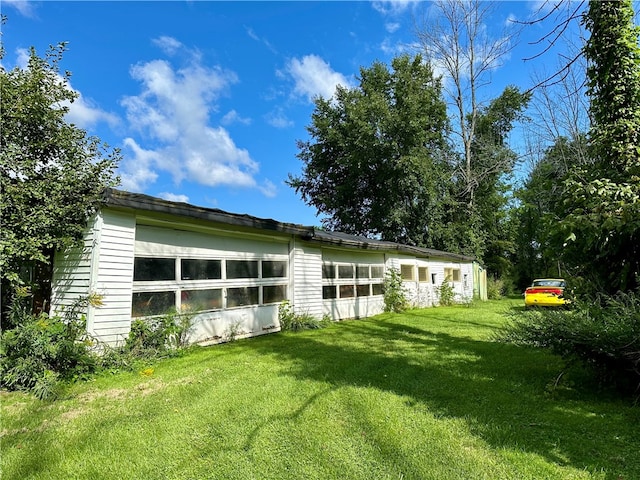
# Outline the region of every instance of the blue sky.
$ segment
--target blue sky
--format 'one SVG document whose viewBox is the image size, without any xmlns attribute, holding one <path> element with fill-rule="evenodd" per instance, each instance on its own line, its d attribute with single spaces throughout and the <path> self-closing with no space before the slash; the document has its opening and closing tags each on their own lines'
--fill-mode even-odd
<svg viewBox="0 0 640 480">
<path fill-rule="evenodd" d="M 296 141 L 308 139 L 305 127 L 310 124 L 314 95 L 331 96 L 337 84 L 355 85 L 358 71 L 378 60 L 387 63 L 400 52 L 416 53 L 413 19 L 416 12 L 429 13 L 429 2 L 396 1 L 392 2 L 247 2 L 192 1 L 174 2 L 86 2 L 2 0 L 2 13 L 9 18 L 2 31 L 6 53 L 2 63 L 5 68 L 24 65 L 27 48 L 34 46 L 41 57 L 51 43 L 69 42 L 61 67 L 72 72 L 71 86 L 81 97 L 72 105 L 69 120 L 123 152 L 120 173 L 123 189 L 202 206 L 306 225 L 320 225 L 314 208 L 307 206 L 285 182 L 289 173 L 300 174 L 302 164 L 296 157 Z M 517 46 L 491 76 L 488 92 L 499 93 L 508 83 L 528 88 L 537 63 L 523 60 L 540 50 L 529 44 L 547 30 L 541 26 L 526 28 Z M 501 2 L 487 29 L 501 27 L 512 18 L 526 19 L 541 5 L 536 1 Z"/>
</svg>

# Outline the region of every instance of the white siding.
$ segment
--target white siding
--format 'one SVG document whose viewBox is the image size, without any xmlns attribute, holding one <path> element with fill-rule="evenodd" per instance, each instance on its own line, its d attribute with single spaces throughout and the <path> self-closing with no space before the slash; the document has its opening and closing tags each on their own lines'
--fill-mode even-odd
<svg viewBox="0 0 640 480">
<path fill-rule="evenodd" d="M 322 304 L 322 254 L 320 249 L 298 241 L 293 246 L 292 257 L 293 255 L 293 272 L 294 284 L 293 299 L 292 303 L 297 313 L 308 313 L 317 317 L 321 317 L 323 313 Z"/>
<path fill-rule="evenodd" d="M 128 335 L 131 325 L 131 297 L 133 277 L 133 252 L 136 226 L 135 221 L 135 216 L 108 210 L 103 210 L 99 242 L 97 246 L 97 260 L 94 264 L 95 277 L 91 289 L 103 296 L 103 307 L 90 309 L 90 316 L 92 320 L 89 331 L 102 341 L 114 344 L 123 343 Z"/>
<path fill-rule="evenodd" d="M 60 252 L 56 252 L 53 269 L 52 284 L 51 313 L 59 312 L 65 307 L 73 304 L 75 300 L 90 293 L 91 275 L 91 260 L 96 241 L 96 231 L 98 220 L 97 216 L 90 220 L 82 245 Z"/>
</svg>

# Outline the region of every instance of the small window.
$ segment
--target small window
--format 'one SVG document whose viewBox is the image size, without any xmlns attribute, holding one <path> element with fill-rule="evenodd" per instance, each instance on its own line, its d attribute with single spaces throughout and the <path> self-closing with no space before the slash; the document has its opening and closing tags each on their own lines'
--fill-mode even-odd
<svg viewBox="0 0 640 480">
<path fill-rule="evenodd" d="M 367 265 L 357 265 L 356 268 L 356 278 L 361 279 L 366 279 L 370 278 L 369 275 L 369 266 Z"/>
<path fill-rule="evenodd" d="M 262 261 L 262 278 L 283 278 L 287 277 L 287 261 Z"/>
<path fill-rule="evenodd" d="M 437 284 L 437 275 L 436 273 L 432 273 L 431 276 L 431 283 L 435 285 Z"/>
<path fill-rule="evenodd" d="M 464 288 L 467 288 L 468 286 L 468 275 L 466 274 L 464 274 L 463 279 Z"/>
<path fill-rule="evenodd" d="M 221 279 L 221 260 L 210 260 L 188 259 L 183 259 L 181 262 L 181 280 L 194 280 L 217 279 Z"/>
<path fill-rule="evenodd" d="M 259 287 L 239 287 L 237 288 L 227 288 L 227 307 L 231 308 L 236 307 L 250 305 L 257 305 L 259 302 Z"/>
<path fill-rule="evenodd" d="M 354 278 L 354 267 L 351 265 L 339 265 L 338 270 L 338 278 L 343 279 L 349 279 Z"/>
<path fill-rule="evenodd" d="M 132 296 L 132 314 L 131 312 L 132 318 L 156 315 L 161 315 L 167 313 L 170 309 L 175 308 L 175 291 L 162 291 L 160 292 L 135 292 Z"/>
<path fill-rule="evenodd" d="M 383 295 L 384 291 L 383 288 L 384 288 L 383 284 L 372 284 L 372 295 L 376 296 L 377 295 Z"/>
<path fill-rule="evenodd" d="M 418 267 L 418 272 L 419 282 L 425 283 L 429 281 L 428 268 L 429 267 Z"/>
<path fill-rule="evenodd" d="M 322 293 L 323 291 L 323 299 L 333 299 L 337 298 L 337 287 L 333 286 L 323 286 Z"/>
<path fill-rule="evenodd" d="M 325 263 L 325 264 L 322 265 L 322 278 L 333 279 L 336 277 L 336 272 L 335 265 Z"/>
<path fill-rule="evenodd" d="M 384 274 L 384 267 L 382 266 L 371 266 L 371 278 L 383 278 Z"/>
<path fill-rule="evenodd" d="M 202 290 L 182 290 L 181 295 L 181 306 L 182 310 L 187 310 L 192 312 L 199 311 L 222 309 L 222 289 L 204 289 Z"/>
<path fill-rule="evenodd" d="M 357 285 L 356 288 L 357 297 L 370 296 L 370 284 L 367 284 L 363 285 Z"/>
<path fill-rule="evenodd" d="M 450 268 L 445 268 L 445 280 L 451 282 L 460 282 L 460 280 L 461 274 L 460 269 Z"/>
<path fill-rule="evenodd" d="M 354 285 L 340 285 L 339 288 L 340 298 L 351 298 L 355 296 L 355 292 Z"/>
<path fill-rule="evenodd" d="M 263 304 L 278 303 L 286 300 L 287 296 L 287 285 L 269 285 L 263 287 Z"/>
<path fill-rule="evenodd" d="M 226 260 L 226 273 L 227 279 L 250 278 L 258 278 L 258 261 L 242 260 Z"/>
<path fill-rule="evenodd" d="M 174 280 L 176 279 L 175 270 L 175 259 L 171 258 L 154 258 L 136 257 L 134 260 L 134 281 L 159 281 Z"/>
<path fill-rule="evenodd" d="M 414 266 L 412 265 L 408 265 L 404 264 L 406 265 L 401 265 L 401 274 L 402 280 L 411 281 L 415 280 L 414 271 Z"/>
</svg>

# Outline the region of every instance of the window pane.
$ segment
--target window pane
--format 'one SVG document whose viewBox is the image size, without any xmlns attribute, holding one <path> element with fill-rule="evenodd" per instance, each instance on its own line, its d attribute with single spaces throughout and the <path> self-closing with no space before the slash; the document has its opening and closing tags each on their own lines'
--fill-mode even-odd
<svg viewBox="0 0 640 480">
<path fill-rule="evenodd" d="M 337 288 L 334 286 L 323 286 L 323 299 L 333 299 L 337 298 Z"/>
<path fill-rule="evenodd" d="M 259 302 L 259 291 L 258 287 L 240 287 L 236 288 L 227 288 L 227 308 L 249 305 L 257 305 Z"/>
<path fill-rule="evenodd" d="M 287 277 L 287 261 L 262 261 L 262 278 L 283 278 Z"/>
<path fill-rule="evenodd" d="M 270 285 L 263 287 L 263 304 L 273 303 L 277 303 L 286 300 L 287 292 L 287 285 Z"/>
<path fill-rule="evenodd" d="M 429 281 L 428 272 L 428 268 L 426 267 L 420 267 L 418 268 L 419 278 L 419 282 L 427 282 Z"/>
<path fill-rule="evenodd" d="M 460 269 L 453 269 L 453 281 L 455 282 L 459 282 L 461 278 L 461 273 Z"/>
<path fill-rule="evenodd" d="M 355 296 L 355 292 L 354 285 L 341 285 L 339 286 L 340 298 L 350 298 Z"/>
<path fill-rule="evenodd" d="M 138 317 L 156 315 L 161 315 L 167 313 L 170 309 L 175 307 L 175 291 L 163 291 L 161 292 L 134 292 L 132 296 L 132 318 Z"/>
<path fill-rule="evenodd" d="M 329 264 L 323 264 L 322 267 L 322 278 L 327 278 L 332 279 L 336 277 L 336 274 L 335 265 Z"/>
<path fill-rule="evenodd" d="M 373 284 L 372 287 L 372 295 L 383 295 L 383 284 Z"/>
<path fill-rule="evenodd" d="M 258 278 L 258 261 L 238 260 L 226 260 L 226 275 L 228 279 L 243 278 Z"/>
<path fill-rule="evenodd" d="M 352 265 L 339 265 L 338 270 L 338 278 L 342 279 L 346 279 L 353 278 L 354 276 L 354 269 Z"/>
<path fill-rule="evenodd" d="M 414 280 L 414 269 L 413 265 L 401 265 L 401 276 L 403 280 Z"/>
<path fill-rule="evenodd" d="M 356 278 L 363 279 L 368 279 L 369 277 L 369 266 L 367 265 L 360 265 L 356 266 Z"/>
<path fill-rule="evenodd" d="M 183 259 L 181 262 L 181 279 L 186 280 L 221 279 L 221 260 L 210 260 L 188 259 Z"/>
<path fill-rule="evenodd" d="M 381 266 L 371 266 L 371 278 L 383 278 L 384 274 L 384 268 Z"/>
<path fill-rule="evenodd" d="M 369 296 L 370 294 L 370 286 L 371 285 L 368 284 L 364 285 L 358 285 L 356 286 L 357 294 L 358 297 L 365 296 Z"/>
<path fill-rule="evenodd" d="M 169 258 L 154 258 L 136 257 L 134 260 L 134 281 L 152 281 L 175 280 L 175 259 Z"/>
<path fill-rule="evenodd" d="M 181 295 L 181 308 L 184 310 L 194 311 L 213 310 L 222 308 L 222 289 L 207 289 L 205 290 L 182 290 Z"/>
</svg>

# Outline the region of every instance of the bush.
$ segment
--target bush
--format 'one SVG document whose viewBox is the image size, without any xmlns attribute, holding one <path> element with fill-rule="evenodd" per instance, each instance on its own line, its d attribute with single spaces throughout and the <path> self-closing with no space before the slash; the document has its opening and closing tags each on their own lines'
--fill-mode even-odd
<svg viewBox="0 0 640 480">
<path fill-rule="evenodd" d="M 506 290 L 505 285 L 503 280 L 499 278 L 489 277 L 487 280 L 487 298 L 490 300 L 497 300 L 501 299 L 504 294 Z"/>
<path fill-rule="evenodd" d="M 136 319 L 132 321 L 131 329 L 122 353 L 140 358 L 149 358 L 166 356 L 187 346 L 188 336 L 191 329 L 194 314 L 187 312 L 179 312 L 175 309 L 171 309 L 164 315 L 158 317 L 145 319 Z"/>
<path fill-rule="evenodd" d="M 620 293 L 614 296 L 599 296 L 589 302 L 577 299 L 570 310 L 547 310 L 535 309 L 531 311 L 512 313 L 510 322 L 499 335 L 499 339 L 523 345 L 547 348 L 569 361 L 579 360 L 592 369 L 600 381 L 627 391 L 631 390 L 637 392 L 640 387 L 640 291 L 628 293 Z"/>
<path fill-rule="evenodd" d="M 323 317 L 323 319 L 319 319 L 308 313 L 295 313 L 294 307 L 287 300 L 281 302 L 278 309 L 278 317 L 280 324 L 281 330 L 298 331 L 309 329 L 316 329 L 323 328 L 330 323 L 330 319 L 327 317 Z"/>
<path fill-rule="evenodd" d="M 384 292 L 384 311 L 387 312 L 400 313 L 406 310 L 409 306 L 409 304 L 403 284 L 400 272 L 396 269 L 389 269 L 386 273 L 384 281 L 383 294 Z"/>
<path fill-rule="evenodd" d="M 84 378 L 96 371 L 98 364 L 97 356 L 93 348 L 95 343 L 86 333 L 86 317 L 80 313 L 88 304 L 99 305 L 101 299 L 97 296 L 82 297 L 59 315 L 50 316 L 44 313 L 32 315 L 28 306 L 29 292 L 25 289 L 17 289 L 9 311 L 10 323 L 14 327 L 2 333 L 0 352 L 0 385 L 8 389 L 31 391 L 40 399 L 55 397 L 63 382 Z"/>
<path fill-rule="evenodd" d="M 455 302 L 455 292 L 452 285 L 448 282 L 444 281 L 438 289 L 439 297 L 439 305 L 444 306 L 452 306 Z"/>
</svg>

